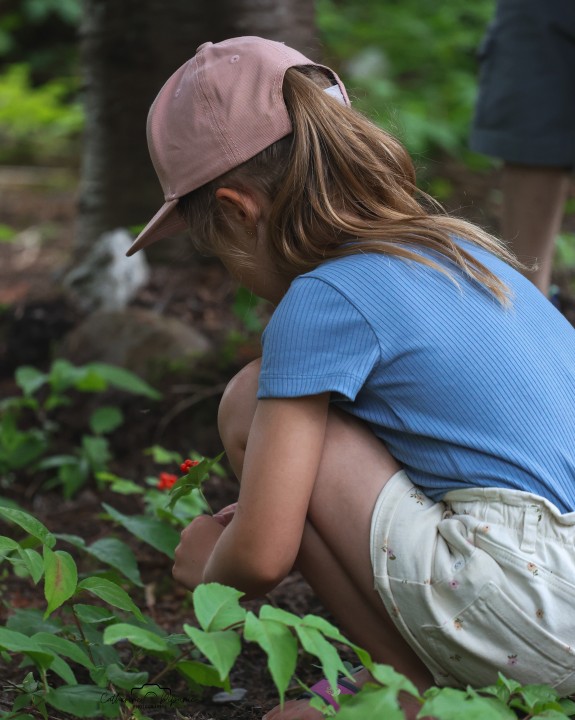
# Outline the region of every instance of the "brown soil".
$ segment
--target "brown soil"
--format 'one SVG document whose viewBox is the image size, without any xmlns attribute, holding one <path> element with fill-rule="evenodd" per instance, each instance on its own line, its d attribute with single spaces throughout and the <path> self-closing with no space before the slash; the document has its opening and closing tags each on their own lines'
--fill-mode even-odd
<svg viewBox="0 0 575 720">
<path fill-rule="evenodd" d="M 235 288 L 218 263 L 198 261 L 184 268 L 177 258 L 155 266 L 150 284 L 139 293 L 136 303 L 186 320 L 208 335 L 218 347 L 218 358 L 212 358 L 188 378 L 184 374 L 162 379 L 164 398 L 150 413 L 146 403 L 117 398 L 127 418 L 125 429 L 114 441 L 114 473 L 136 480 L 159 471 L 141 451 L 155 442 L 187 455 L 191 448 L 209 456 L 220 451 L 215 422 L 218 400 L 227 379 L 244 363 L 258 354 L 258 334 L 247 332 L 232 310 Z M 75 205 L 74 191 L 69 188 L 36 187 L 25 182 L 19 187 L 0 179 L 0 222 L 21 232 L 16 243 L 0 243 L 0 398 L 16 394 L 13 371 L 24 363 L 46 368 L 64 335 L 78 322 L 79 316 L 58 290 L 58 280 L 67 263 L 73 241 Z M 108 526 L 98 518 L 103 500 L 128 513 L 134 511 L 132 499 L 87 487 L 71 500 L 64 501 L 58 492 L 41 489 L 41 478 L 22 475 L 2 491 L 38 517 L 54 532 L 76 534 L 92 541 L 108 533 Z M 213 704 L 211 691 L 180 709 L 181 717 L 197 720 L 256 719 L 275 704 L 275 690 L 267 673 L 263 654 L 249 644 L 232 674 L 232 685 L 248 690 L 242 703 Z M 183 623 L 192 620 L 188 594 L 172 582 L 169 566 L 163 556 L 119 533 L 136 550 L 146 588 L 136 600 L 157 623 L 168 631 L 179 632 Z M 430 170 L 449 179 L 454 191 L 447 204 L 454 211 L 493 228 L 497 225 L 497 173 L 473 174 L 451 161 Z M 312 613 L 324 614 L 315 596 L 299 575 L 294 572 L 270 595 L 273 603 L 299 614 Z M 40 589 L 11 575 L 3 578 L 0 624 L 17 608 L 44 607 Z M 59 452 L 70 451 L 85 420 L 86 408 L 60 412 Z M 215 510 L 236 499 L 235 480 L 213 478 L 206 491 L 211 505 Z M 575 322 L 575 306 L 570 288 L 572 276 L 559 277 L 565 314 Z M 186 690 L 178 676 L 165 676 L 161 682 L 175 694 L 186 695 Z M 311 682 L 317 673 L 308 658 L 300 661 L 301 678 Z M 3 683 L 22 680 L 22 671 L 0 666 Z M 174 712 L 161 709 L 147 712 L 153 718 L 174 718 Z M 0 710 L 8 709 L 7 698 L 0 700 Z M 69 717 L 52 711 L 50 718 Z M 148 667 L 153 673 L 153 662 L 147 659 Z"/>
</svg>

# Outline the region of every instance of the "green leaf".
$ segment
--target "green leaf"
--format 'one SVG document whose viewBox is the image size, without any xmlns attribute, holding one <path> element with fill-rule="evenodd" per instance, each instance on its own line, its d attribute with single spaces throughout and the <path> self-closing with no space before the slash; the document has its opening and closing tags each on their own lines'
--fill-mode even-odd
<svg viewBox="0 0 575 720">
<path fill-rule="evenodd" d="M 24 634 L 30 636 L 38 632 L 44 632 L 54 634 L 61 632 L 62 628 L 60 621 L 52 619 L 44 621 L 42 611 L 35 609 L 18 609 L 11 614 L 6 623 L 6 627 L 10 629 Z"/>
<path fill-rule="evenodd" d="M 58 656 L 56 656 L 50 665 L 49 669 L 61 678 L 67 685 L 77 685 L 77 681 L 73 671 L 69 664 L 62 658 Z"/>
<path fill-rule="evenodd" d="M 85 650 L 78 644 L 59 636 L 45 632 L 37 632 L 30 639 L 38 644 L 41 648 L 58 654 L 68 658 L 88 669 L 93 669 L 94 665 Z"/>
<path fill-rule="evenodd" d="M 23 634 L 9 629 L 0 627 L 0 648 L 12 652 L 25 654 L 41 667 L 48 668 L 55 657 L 53 653 L 44 650 L 40 650 L 34 642 L 30 638 Z"/>
<path fill-rule="evenodd" d="M 109 445 L 108 440 L 104 437 L 86 435 L 82 437 L 82 451 L 84 456 L 87 460 L 91 469 L 95 473 L 106 469 L 107 464 L 112 458 L 109 449 Z"/>
<path fill-rule="evenodd" d="M 27 548 L 23 549 L 19 548 L 19 555 L 23 562 L 34 583 L 37 584 L 41 578 L 44 572 L 44 562 L 42 556 L 35 550 Z"/>
<path fill-rule="evenodd" d="M 110 537 L 99 539 L 84 549 L 88 554 L 109 565 L 120 572 L 132 582 L 141 587 L 143 584 L 140 575 L 136 558 L 130 547 L 119 539 Z"/>
<path fill-rule="evenodd" d="M 14 540 L 8 537 L 4 536 L 0 536 L 0 553 L 6 554 L 14 550 L 20 550 L 20 544 Z"/>
<path fill-rule="evenodd" d="M 460 720 L 464 718 L 468 720 L 517 720 L 516 714 L 509 708 L 495 698 L 489 698 L 481 697 L 476 694 L 471 695 L 466 691 L 450 688 L 442 688 L 431 697 L 427 697 L 427 693 L 424 694 L 425 701 L 420 712 L 421 718 L 429 715 L 433 717 L 439 717 L 443 720 Z"/>
<path fill-rule="evenodd" d="M 523 699 L 527 707 L 531 713 L 535 711 L 538 705 L 555 702 L 557 701 L 559 696 L 557 691 L 546 685 L 536 684 L 530 684 L 522 687 L 518 692 Z"/>
<path fill-rule="evenodd" d="M 119 408 L 110 406 L 104 406 L 95 410 L 91 416 L 89 421 L 91 430 L 95 434 L 103 434 L 111 432 L 118 428 L 123 422 L 123 415 Z"/>
<path fill-rule="evenodd" d="M 96 479 L 102 483 L 109 483 L 111 490 L 117 493 L 126 495 L 133 494 L 143 494 L 145 491 L 143 487 L 132 481 L 120 477 L 112 473 L 103 471 L 96 473 Z"/>
<path fill-rule="evenodd" d="M 41 386 L 47 382 L 48 376 L 32 366 L 21 366 L 16 369 L 15 376 L 16 383 L 22 390 L 25 396 L 32 396 Z"/>
<path fill-rule="evenodd" d="M 93 624 L 104 622 L 109 622 L 113 620 L 117 620 L 117 616 L 108 608 L 78 603 L 73 605 L 73 608 L 78 618 L 82 623 Z"/>
<path fill-rule="evenodd" d="M 21 510 L 0 506 L 0 517 L 1 517 L 19 526 L 24 530 L 37 539 L 44 545 L 50 548 L 53 547 L 56 541 L 54 535 L 39 521 L 31 515 Z"/>
<path fill-rule="evenodd" d="M 121 641 L 126 640 L 135 645 L 144 649 L 159 652 L 169 652 L 170 648 L 165 639 L 159 635 L 143 628 L 125 623 L 119 623 L 109 626 L 105 629 L 103 639 L 104 644 L 111 645 Z"/>
<path fill-rule="evenodd" d="M 318 630 L 303 625 L 299 625 L 295 627 L 296 632 L 305 651 L 313 655 L 318 658 L 321 664 L 323 673 L 328 681 L 333 692 L 337 692 L 337 681 L 338 673 L 349 675 L 348 671 L 343 664 L 334 646 L 326 640 Z"/>
<path fill-rule="evenodd" d="M 419 692 L 413 683 L 406 677 L 398 672 L 392 667 L 388 665 L 378 664 L 374 664 L 370 669 L 371 674 L 378 682 L 396 692 L 404 691 L 415 697 L 419 697 Z"/>
<path fill-rule="evenodd" d="M 102 504 L 108 514 L 117 522 L 124 527 L 141 540 L 173 559 L 175 548 L 179 544 L 180 535 L 175 529 L 156 519 L 145 516 L 141 516 L 135 515 L 127 516 L 105 503 Z"/>
<path fill-rule="evenodd" d="M 114 663 L 107 666 L 106 671 L 107 679 L 115 686 L 127 690 L 146 684 L 150 673 L 144 671 L 140 672 L 129 672 L 122 669 L 119 665 Z"/>
<path fill-rule="evenodd" d="M 569 720 L 569 716 L 560 711 L 556 709 L 551 709 L 547 708 L 540 713 L 530 716 L 530 720 Z"/>
<path fill-rule="evenodd" d="M 288 626 L 295 627 L 302 624 L 302 618 L 292 613 L 279 608 L 274 607 L 270 605 L 263 605 L 260 611 L 260 619 L 274 620 Z"/>
<path fill-rule="evenodd" d="M 142 613 L 129 596 L 123 589 L 111 581 L 104 578 L 94 576 L 85 579 L 78 583 L 77 590 L 84 590 L 103 600 L 113 606 L 131 612 L 141 620 L 144 620 Z"/>
<path fill-rule="evenodd" d="M 192 640 L 196 646 L 217 670 L 222 681 L 227 678 L 234 663 L 241 651 L 241 644 L 239 636 L 233 630 L 217 631 L 208 633 L 189 625 L 185 624 L 183 629 Z"/>
<path fill-rule="evenodd" d="M 44 592 L 48 605 L 44 615 L 46 619 L 55 609 L 59 607 L 75 593 L 77 584 L 77 567 L 72 557 L 69 553 L 60 550 L 52 551 L 48 546 L 44 546 L 44 571 L 45 575 Z"/>
<path fill-rule="evenodd" d="M 177 663 L 174 669 L 181 673 L 186 678 L 198 684 L 203 686 L 223 688 L 228 687 L 229 683 L 221 680 L 218 671 L 213 667 L 202 662 L 185 660 Z"/>
<path fill-rule="evenodd" d="M 364 720 L 367 718 L 385 718 L 385 720 L 404 720 L 405 716 L 398 703 L 395 691 L 390 688 L 385 688 L 372 686 L 365 686 L 360 693 L 352 697 L 349 701 L 345 703 L 337 714 L 338 720 Z"/>
<path fill-rule="evenodd" d="M 104 700 L 102 689 L 91 685 L 70 685 L 50 690 L 46 695 L 46 701 L 53 707 L 60 711 L 68 713 L 76 718 L 107 717 L 117 717 L 117 703 L 107 702 L 104 693 Z"/>
<path fill-rule="evenodd" d="M 216 583 L 200 584 L 193 592 L 193 604 L 196 617 L 202 629 L 208 631 L 225 629 L 243 621 L 246 615 L 246 610 L 240 606 L 238 600 L 245 594 L 235 589 Z"/>
<path fill-rule="evenodd" d="M 558 701 L 562 708 L 562 710 L 566 715 L 571 716 L 575 715 L 575 702 L 572 700 L 567 698 L 563 698 Z"/>
<path fill-rule="evenodd" d="M 258 619 L 251 611 L 246 617 L 244 629 L 244 639 L 255 642 L 266 652 L 268 659 L 268 668 L 280 695 L 280 703 L 283 704 L 285 692 L 296 669 L 297 657 L 297 642 L 293 634 L 285 625 L 273 620 Z"/>
<path fill-rule="evenodd" d="M 212 468 L 218 464 L 224 454 L 222 451 L 219 455 L 212 459 L 205 458 L 200 461 L 199 464 L 189 469 L 189 471 L 174 484 L 170 491 L 170 500 L 168 504 L 169 509 L 173 508 L 177 501 L 181 498 L 187 495 L 196 489 L 201 489 L 202 482 L 208 477 Z"/>
<path fill-rule="evenodd" d="M 146 455 L 151 455 L 155 464 L 181 464 L 182 460 L 182 457 L 180 453 L 174 451 L 170 451 L 158 445 L 154 445 L 144 451 Z"/>
<path fill-rule="evenodd" d="M 161 394 L 140 378 L 131 372 L 125 369 L 120 367 L 102 363 L 91 363 L 85 366 L 85 369 L 93 371 L 111 385 L 117 388 L 137 395 L 141 395 L 156 400 L 161 398 Z"/>
</svg>

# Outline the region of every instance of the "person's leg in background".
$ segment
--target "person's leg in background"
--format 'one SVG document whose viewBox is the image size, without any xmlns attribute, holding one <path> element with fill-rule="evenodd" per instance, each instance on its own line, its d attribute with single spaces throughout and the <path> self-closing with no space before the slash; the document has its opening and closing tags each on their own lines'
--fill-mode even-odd
<svg viewBox="0 0 575 720">
<path fill-rule="evenodd" d="M 524 273 L 544 293 L 548 295 L 556 237 L 561 229 L 572 169 L 575 164 L 575 2 L 566 0 L 497 0 L 496 12 L 478 52 L 480 67 L 479 88 L 470 140 L 470 149 L 502 160 L 502 206 L 500 234 L 527 268 Z"/>
<path fill-rule="evenodd" d="M 570 176 L 569 171 L 562 168 L 505 164 L 502 173 L 502 196 L 501 237 L 510 245 L 520 261 L 529 267 L 535 263 L 537 267 L 524 273 L 544 294 L 548 293 L 551 281 L 551 274 L 556 238 L 561 229 L 565 204 L 569 192 Z"/>
</svg>

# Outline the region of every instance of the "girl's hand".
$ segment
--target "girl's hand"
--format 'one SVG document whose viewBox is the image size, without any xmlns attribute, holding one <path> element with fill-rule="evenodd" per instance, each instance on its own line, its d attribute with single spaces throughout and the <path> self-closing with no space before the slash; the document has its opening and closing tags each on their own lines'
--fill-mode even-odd
<svg viewBox="0 0 575 720">
<path fill-rule="evenodd" d="M 217 541 L 224 530 L 224 526 L 219 521 L 208 515 L 203 515 L 194 519 L 181 533 L 181 539 L 175 551 L 175 561 L 172 572 L 174 579 L 192 590 L 203 582 L 204 569 L 211 555 Z"/>
<path fill-rule="evenodd" d="M 230 523 L 234 516 L 237 508 L 237 502 L 225 507 L 213 515 L 213 519 L 225 528 Z"/>
</svg>

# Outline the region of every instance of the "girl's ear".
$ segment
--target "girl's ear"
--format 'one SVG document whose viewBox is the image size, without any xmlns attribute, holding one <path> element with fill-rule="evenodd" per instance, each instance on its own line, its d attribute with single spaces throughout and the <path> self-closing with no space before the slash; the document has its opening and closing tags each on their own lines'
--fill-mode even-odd
<svg viewBox="0 0 575 720">
<path fill-rule="evenodd" d="M 224 187 L 216 189 L 215 197 L 230 220 L 245 226 L 249 230 L 253 230 L 257 225 L 262 213 L 262 209 L 260 205 L 252 195 L 240 190 Z"/>
</svg>

